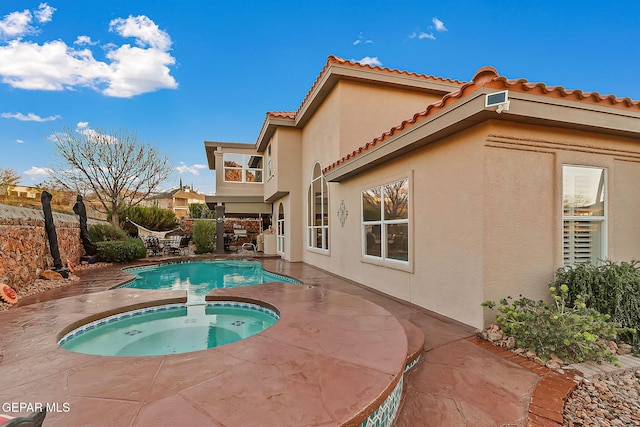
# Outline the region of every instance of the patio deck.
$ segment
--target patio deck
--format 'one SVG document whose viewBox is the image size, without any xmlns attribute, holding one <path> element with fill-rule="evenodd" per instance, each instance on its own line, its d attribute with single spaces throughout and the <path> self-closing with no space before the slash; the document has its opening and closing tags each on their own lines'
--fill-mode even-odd
<svg viewBox="0 0 640 427">
<path fill-rule="evenodd" d="M 261 373 L 254 381 L 277 377 L 287 365 L 290 373 L 306 380 L 312 373 L 328 383 L 338 378 L 348 378 L 355 388 L 333 390 L 332 407 L 310 395 L 300 395 L 302 404 L 282 405 L 275 394 L 264 393 L 261 387 L 250 388 L 252 379 L 244 390 L 253 412 L 229 404 L 221 390 L 229 389 L 229 383 L 220 383 L 227 368 L 240 369 L 246 365 L 230 363 L 237 358 L 221 348 L 180 355 L 150 358 L 100 358 L 104 363 L 95 363 L 96 356 L 81 355 L 50 348 L 50 343 L 61 329 L 92 306 L 130 304 L 131 300 L 122 296 L 128 291 L 93 293 L 102 291 L 131 277 L 121 271 L 121 265 L 78 272 L 81 280 L 76 284 L 24 299 L 19 307 L 0 314 L 0 332 L 3 336 L 0 365 L 0 402 L 50 401 L 71 403 L 70 412 L 49 414 L 44 425 L 102 425 L 171 425 L 170 418 L 175 416 L 194 425 L 280 425 L 340 425 L 356 419 L 340 413 L 340 402 L 347 403 L 365 389 L 364 383 L 380 388 L 393 374 L 387 364 L 397 364 L 397 347 L 406 353 L 406 339 L 403 333 L 370 332 L 379 345 L 364 352 L 349 353 L 351 368 L 357 365 L 360 375 L 347 377 L 344 369 L 320 369 L 311 367 L 308 356 L 292 357 L 291 351 L 273 353 L 265 349 L 254 348 L 250 352 Z M 536 384 L 546 374 L 523 367 L 473 340 L 474 329 L 405 302 L 386 296 L 344 279 L 302 263 L 291 263 L 274 258 L 263 258 L 262 262 L 266 270 L 300 279 L 317 296 L 337 292 L 348 294 L 333 301 L 351 301 L 358 306 L 360 298 L 376 304 L 399 319 L 409 320 L 425 334 L 425 348 L 420 361 L 405 377 L 405 393 L 395 426 L 482 426 L 527 425 L 529 404 Z M 337 342 L 346 343 L 350 325 L 330 322 Z M 243 348 L 260 347 L 251 339 L 232 344 Z M 307 360 L 294 370 L 283 361 Z M 210 358 L 200 354 L 216 354 L 223 365 L 212 364 Z M 34 324 L 39 324 L 40 335 L 25 334 Z M 136 301 L 155 299 L 139 293 Z M 348 352 L 358 347 L 350 343 L 342 349 Z M 397 322 L 390 321 L 388 331 L 395 331 Z M 321 350 L 335 352 L 341 349 L 325 347 Z M 279 413 L 279 422 L 268 416 Z M 283 408 L 291 417 L 282 419 Z M 176 297 L 162 293 L 170 300 Z"/>
</svg>

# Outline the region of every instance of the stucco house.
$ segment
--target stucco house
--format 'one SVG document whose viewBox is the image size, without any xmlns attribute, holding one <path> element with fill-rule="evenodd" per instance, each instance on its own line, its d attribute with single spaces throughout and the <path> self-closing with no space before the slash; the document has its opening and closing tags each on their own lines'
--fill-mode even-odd
<svg viewBox="0 0 640 427">
<path fill-rule="evenodd" d="M 173 211 L 178 218 L 183 217 L 189 217 L 189 204 L 205 204 L 205 195 L 193 190 L 190 186 L 185 186 L 181 184 L 179 188 L 156 194 L 153 195 L 144 200 L 143 205 L 149 207 L 156 206 L 163 209 L 169 209 Z"/>
<path fill-rule="evenodd" d="M 522 295 L 535 299 L 548 298 L 548 286 L 557 268 L 581 262 L 608 259 L 623 261 L 640 258 L 640 102 L 503 77 L 492 67 L 482 68 L 467 82 L 366 65 L 331 56 L 296 112 L 268 112 L 255 145 L 205 142 L 210 168 L 215 162 L 214 156 L 244 147 L 242 173 L 261 173 L 260 183 L 236 175 L 218 176 L 216 201 L 206 199 L 210 206 L 225 203 L 225 197 L 262 197 L 261 201 L 271 213 L 278 238 L 277 251 L 285 260 L 304 262 L 473 326 L 482 328 L 493 315 L 480 306 L 483 300 Z"/>
</svg>

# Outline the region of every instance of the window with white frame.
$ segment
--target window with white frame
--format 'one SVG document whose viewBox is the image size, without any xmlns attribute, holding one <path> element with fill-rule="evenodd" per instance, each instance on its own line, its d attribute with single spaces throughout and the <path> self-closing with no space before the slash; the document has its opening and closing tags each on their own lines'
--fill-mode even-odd
<svg viewBox="0 0 640 427">
<path fill-rule="evenodd" d="M 607 208 L 606 183 L 606 170 L 602 168 L 581 166 L 563 165 L 563 265 L 575 265 L 588 262 L 596 265 L 606 258 L 606 212 Z"/>
<path fill-rule="evenodd" d="M 233 153 L 223 153 L 224 173 L 224 182 L 238 182 L 259 183 L 263 183 L 263 157 L 258 155 L 241 154 Z"/>
<path fill-rule="evenodd" d="M 396 261 L 409 262 L 409 182 L 406 178 L 398 181 L 369 189 L 362 192 L 362 220 L 363 252 L 364 256 Z"/>
<path fill-rule="evenodd" d="M 285 249 L 285 222 L 284 207 L 282 202 L 279 207 L 279 212 L 278 212 L 276 232 L 277 234 L 277 252 L 284 253 Z"/>
<path fill-rule="evenodd" d="M 274 175 L 273 174 L 272 163 L 272 144 L 269 144 L 269 145 L 267 149 L 267 159 L 266 163 L 267 169 L 267 178 L 269 178 Z"/>
<path fill-rule="evenodd" d="M 321 170 L 320 164 L 316 163 L 313 170 L 312 179 L 308 194 L 308 247 L 320 249 L 324 250 L 328 250 L 328 234 L 329 226 L 328 203 L 328 188 L 326 180 Z"/>
</svg>

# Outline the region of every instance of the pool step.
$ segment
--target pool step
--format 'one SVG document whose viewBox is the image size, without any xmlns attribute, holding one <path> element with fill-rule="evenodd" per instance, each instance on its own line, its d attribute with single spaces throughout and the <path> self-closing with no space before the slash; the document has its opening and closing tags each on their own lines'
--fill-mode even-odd
<svg viewBox="0 0 640 427">
<path fill-rule="evenodd" d="M 425 339 L 423 331 L 407 319 L 398 319 L 400 324 L 404 329 L 407 336 L 408 344 L 407 356 L 406 357 L 404 372 L 409 371 L 419 360 L 424 348 Z"/>
</svg>

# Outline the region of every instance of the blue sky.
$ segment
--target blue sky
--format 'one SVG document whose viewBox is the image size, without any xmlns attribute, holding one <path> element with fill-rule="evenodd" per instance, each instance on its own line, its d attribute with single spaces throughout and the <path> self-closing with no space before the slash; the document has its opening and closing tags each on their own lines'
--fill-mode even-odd
<svg viewBox="0 0 640 427">
<path fill-rule="evenodd" d="M 640 100 L 640 2 L 636 1 L 414 1 L 206 1 L 112 0 L 106 1 L 50 0 L 46 2 L 1 0 L 0 11 L 0 166 L 20 173 L 23 185 L 34 185 L 44 180 L 43 172 L 54 165 L 50 135 L 67 127 L 82 133 L 96 129 L 125 129 L 136 132 L 140 141 L 157 145 L 177 169 L 165 188 L 177 187 L 180 179 L 206 194 L 214 194 L 215 177 L 207 168 L 203 142 L 207 140 L 255 143 L 267 111 L 296 111 L 330 54 L 391 68 L 468 81 L 481 66 L 492 65 L 504 76 Z"/>
</svg>

